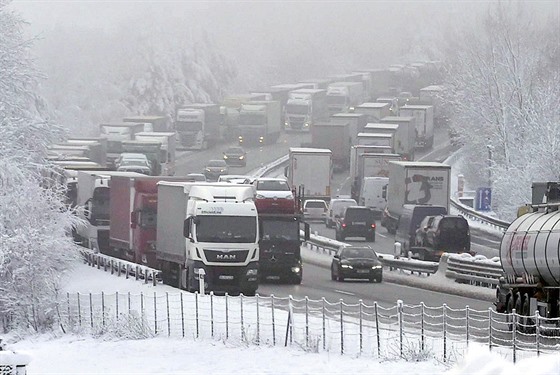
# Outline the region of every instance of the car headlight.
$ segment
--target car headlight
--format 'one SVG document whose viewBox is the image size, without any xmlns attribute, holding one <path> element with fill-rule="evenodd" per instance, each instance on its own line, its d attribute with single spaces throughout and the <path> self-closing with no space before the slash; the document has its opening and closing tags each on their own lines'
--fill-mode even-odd
<svg viewBox="0 0 560 375">
<path fill-rule="evenodd" d="M 284 199 L 293 199 L 293 195 L 291 194 L 290 194 L 286 196 L 285 195 Z"/>
<path fill-rule="evenodd" d="M 229 158 L 227 157 L 229 156 L 225 155 L 222 157 L 227 160 Z"/>
<path fill-rule="evenodd" d="M 292 267 L 291 270 L 294 273 L 299 273 L 301 270 L 302 269 L 298 266 L 294 266 L 296 267 Z"/>
<path fill-rule="evenodd" d="M 380 265 L 376 265 L 378 266 L 372 266 L 373 271 L 374 270 L 376 269 L 380 269 L 383 267 Z"/>
<path fill-rule="evenodd" d="M 344 268 L 349 269 L 353 269 L 353 267 L 351 265 L 347 264 L 341 264 L 341 267 Z"/>
<path fill-rule="evenodd" d="M 289 126 L 289 123 L 287 122 L 285 122 L 285 126 Z"/>
<path fill-rule="evenodd" d="M 210 168 L 206 168 L 205 171 L 210 172 L 211 172 Z"/>
<path fill-rule="evenodd" d="M 305 123 L 304 126 L 305 127 L 309 127 L 309 123 Z"/>
<path fill-rule="evenodd" d="M 220 169 L 220 172 L 225 172 L 225 170 L 224 169 Z"/>
<path fill-rule="evenodd" d="M 239 157 L 240 160 L 243 160 L 244 158 L 243 154 L 242 156 Z"/>
<path fill-rule="evenodd" d="M 264 199 L 265 197 L 265 196 L 258 194 L 256 196 L 257 199 Z"/>
<path fill-rule="evenodd" d="M 248 271 L 247 269 L 246 275 L 249 276 L 256 276 L 258 274 L 258 270 L 256 269 L 249 269 Z"/>
</svg>

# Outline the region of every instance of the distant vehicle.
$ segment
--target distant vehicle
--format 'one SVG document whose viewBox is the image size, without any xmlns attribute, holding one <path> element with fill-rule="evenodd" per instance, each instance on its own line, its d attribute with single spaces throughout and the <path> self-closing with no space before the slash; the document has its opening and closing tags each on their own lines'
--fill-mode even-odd
<svg viewBox="0 0 560 375">
<path fill-rule="evenodd" d="M 220 175 L 228 174 L 229 168 L 225 161 L 221 160 L 210 160 L 206 166 L 203 172 L 207 180 L 212 181 L 216 181 Z"/>
<path fill-rule="evenodd" d="M 336 223 L 336 240 L 342 241 L 349 237 L 364 237 L 366 241 L 375 242 L 375 238 L 376 226 L 373 211 L 367 207 L 359 206 L 350 206 L 345 209 L 342 219 L 341 217 Z"/>
<path fill-rule="evenodd" d="M 132 163 L 129 165 L 122 165 L 116 169 L 118 170 L 116 171 L 123 172 L 134 172 L 146 175 L 151 175 L 151 168 L 148 167 L 144 165 L 136 164 Z"/>
<path fill-rule="evenodd" d="M 438 261 L 443 253 L 471 253 L 470 248 L 471 244 L 470 237 L 470 233 L 468 221 L 463 216 L 447 215 L 439 215 L 435 216 L 426 216 L 422 221 L 416 231 L 415 240 L 415 248 L 410 248 L 413 253 L 418 252 L 420 259 Z"/>
<path fill-rule="evenodd" d="M 115 161 L 115 165 L 117 168 L 121 166 L 134 165 L 144 165 L 151 168 L 150 162 L 145 154 L 137 153 L 121 153 Z"/>
<path fill-rule="evenodd" d="M 185 176 L 189 178 L 194 182 L 207 182 L 206 177 L 204 174 L 200 173 L 190 173 Z"/>
<path fill-rule="evenodd" d="M 281 178 L 258 178 L 253 183 L 256 187 L 256 202 L 257 210 L 261 213 L 271 212 L 278 213 L 286 213 L 293 214 L 295 210 L 295 198 L 286 180 Z"/>
<path fill-rule="evenodd" d="M 377 281 L 378 283 L 382 282 L 383 272 L 382 265 L 375 251 L 370 246 L 342 246 L 333 257 L 331 268 L 331 280 L 343 281 L 347 278 L 354 278 L 367 279 L 371 282 Z"/>
<path fill-rule="evenodd" d="M 250 184 L 252 180 L 251 181 L 251 176 L 243 175 L 220 175 L 217 181 L 220 182 L 225 182 L 237 184 Z"/>
<path fill-rule="evenodd" d="M 246 151 L 241 147 L 229 147 L 223 154 L 223 158 L 226 163 L 230 166 L 242 166 L 242 167 L 246 166 Z"/>
<path fill-rule="evenodd" d="M 331 199 L 325 222 L 327 227 L 331 228 L 335 226 L 335 222 L 342 216 L 346 207 L 352 206 L 356 206 L 358 205 L 356 201 L 350 197 L 346 198 L 339 197 Z"/>
<path fill-rule="evenodd" d="M 325 200 L 315 199 L 311 199 L 304 202 L 303 209 L 304 217 L 309 220 L 319 220 L 323 222 L 325 221 L 327 216 L 328 206 Z"/>
</svg>

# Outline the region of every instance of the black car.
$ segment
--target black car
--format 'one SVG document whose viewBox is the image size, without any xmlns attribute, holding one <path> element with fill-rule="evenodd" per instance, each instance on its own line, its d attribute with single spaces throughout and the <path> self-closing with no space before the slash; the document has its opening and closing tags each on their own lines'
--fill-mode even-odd
<svg viewBox="0 0 560 375">
<path fill-rule="evenodd" d="M 349 237 L 364 237 L 367 241 L 374 242 L 376 229 L 375 218 L 374 212 L 369 208 L 362 206 L 350 206 L 345 209 L 342 217 L 337 220 L 336 227 L 336 240 L 342 241 Z"/>
<path fill-rule="evenodd" d="M 246 151 L 241 147 L 229 147 L 223 154 L 223 158 L 226 163 L 231 166 L 242 166 L 242 167 L 246 166 Z"/>
<path fill-rule="evenodd" d="M 334 256 L 332 261 L 331 270 L 331 280 L 344 281 L 345 278 L 354 278 L 367 279 L 371 282 L 376 281 L 381 283 L 383 272 L 382 265 L 374 250 L 368 246 L 342 246 Z"/>
<path fill-rule="evenodd" d="M 208 181 L 217 181 L 220 175 L 224 175 L 228 174 L 229 169 L 227 164 L 222 160 L 210 160 L 206 166 L 203 172 L 204 175 Z"/>
<path fill-rule="evenodd" d="M 419 247 L 424 247 L 430 249 L 431 251 L 428 257 L 438 261 L 443 252 L 454 253 L 470 253 L 470 231 L 468 222 L 464 217 L 456 215 L 438 215 L 434 216 L 428 216 L 424 218 L 416 232 L 414 244 Z"/>
</svg>

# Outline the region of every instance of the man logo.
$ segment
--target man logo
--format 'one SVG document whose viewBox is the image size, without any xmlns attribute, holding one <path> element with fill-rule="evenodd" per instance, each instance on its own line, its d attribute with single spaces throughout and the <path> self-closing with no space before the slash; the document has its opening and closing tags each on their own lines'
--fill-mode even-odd
<svg viewBox="0 0 560 375">
<path fill-rule="evenodd" d="M 217 256 L 216 254 L 216 259 L 219 260 L 234 260 L 236 259 L 236 255 L 234 254 L 218 254 Z"/>
</svg>

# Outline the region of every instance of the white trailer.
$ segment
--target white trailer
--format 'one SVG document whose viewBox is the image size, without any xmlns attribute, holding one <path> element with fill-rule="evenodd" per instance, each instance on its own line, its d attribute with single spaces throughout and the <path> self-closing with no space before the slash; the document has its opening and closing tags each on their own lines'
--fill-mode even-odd
<svg viewBox="0 0 560 375">
<path fill-rule="evenodd" d="M 135 135 L 135 140 L 141 141 L 160 142 L 161 144 L 160 169 L 162 176 L 172 176 L 175 174 L 176 150 L 176 133 L 172 132 L 140 132 Z"/>
<path fill-rule="evenodd" d="M 434 124 L 434 107 L 430 105 L 405 105 L 400 110 L 400 115 L 405 116 L 410 116 L 416 118 L 416 139 L 415 144 L 417 148 L 430 149 L 433 145 L 434 134 L 433 130 Z"/>
<path fill-rule="evenodd" d="M 331 192 L 332 156 L 332 150 L 315 148 L 289 148 L 289 163 L 286 169 L 286 175 L 289 185 L 294 189 L 298 190 L 300 186 L 304 186 L 304 199 L 308 199 L 313 198 L 330 200 Z"/>
<path fill-rule="evenodd" d="M 397 124 L 399 127 L 397 132 L 401 135 L 396 136 L 401 141 L 401 145 L 395 144 L 396 153 L 401 154 L 404 160 L 413 161 L 414 159 L 414 155 L 416 139 L 416 121 L 415 117 L 409 116 L 389 116 L 381 119 L 381 123 L 386 124 Z"/>
<path fill-rule="evenodd" d="M 382 146 L 386 146 L 391 147 L 392 152 L 394 152 L 394 139 L 392 134 L 376 133 L 369 133 L 364 132 L 358 133 L 357 140 L 358 144 L 361 145 Z"/>
<path fill-rule="evenodd" d="M 352 140 L 352 145 L 357 144 L 357 134 L 363 131 L 363 129 L 367 123 L 367 119 L 366 115 L 359 113 L 337 113 L 330 116 L 330 121 L 334 123 L 338 123 L 342 124 L 347 123 L 349 124 L 349 134 Z"/>
<path fill-rule="evenodd" d="M 285 121 L 284 126 L 287 131 L 304 131 L 309 132 L 313 124 L 326 119 L 328 116 L 326 100 L 326 90 L 320 89 L 299 89 L 290 92 L 285 108 Z"/>
<path fill-rule="evenodd" d="M 364 132 L 368 133 L 389 134 L 393 136 L 394 152 L 397 154 L 401 155 L 404 160 L 412 160 L 414 153 L 414 138 L 409 138 L 409 129 L 405 123 L 401 125 L 392 123 L 368 123 L 364 129 Z"/>
<path fill-rule="evenodd" d="M 355 108 L 357 106 L 363 102 L 363 86 L 361 82 L 335 82 L 330 84 L 327 90 L 327 102 L 329 115 L 340 113 L 352 112 Z"/>
<path fill-rule="evenodd" d="M 359 105 L 355 108 L 354 113 L 361 113 L 367 116 L 367 122 L 374 123 L 379 122 L 383 118 L 391 115 L 391 105 L 388 103 L 369 102 L 367 103 L 363 103 Z"/>
</svg>

